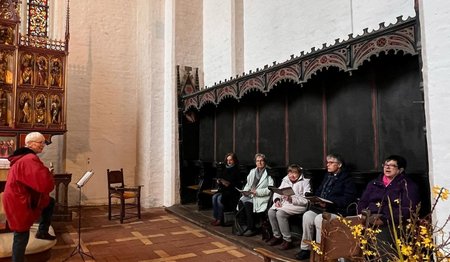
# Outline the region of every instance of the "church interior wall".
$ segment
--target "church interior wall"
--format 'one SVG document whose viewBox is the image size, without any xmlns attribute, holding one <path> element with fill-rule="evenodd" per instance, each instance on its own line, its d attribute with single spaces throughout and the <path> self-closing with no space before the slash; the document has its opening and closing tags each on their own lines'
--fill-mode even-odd
<svg viewBox="0 0 450 262">
<path fill-rule="evenodd" d="M 149 150 L 165 130 L 177 134 L 173 129 L 156 129 L 165 117 L 165 106 L 157 103 L 160 98 L 168 99 L 169 93 L 160 94 L 156 87 L 165 88 L 175 87 L 175 83 L 163 80 L 164 68 L 175 67 L 177 61 L 197 63 L 203 62 L 204 86 L 232 76 L 232 48 L 244 50 L 241 58 L 245 64 L 244 71 L 253 70 L 276 61 L 281 62 L 313 47 L 321 47 L 323 43 L 333 43 L 336 38 L 346 39 L 349 33 L 361 34 L 363 28 L 376 29 L 380 22 L 393 23 L 397 16 L 414 16 L 413 1 L 339 1 L 340 5 L 326 1 L 262 1 L 246 0 L 243 6 L 243 41 L 236 46 L 237 41 L 232 42 L 230 34 L 231 28 L 229 16 L 234 6 L 228 2 L 218 2 L 224 10 L 215 8 L 208 1 L 196 2 L 196 7 L 202 6 L 202 37 L 189 47 L 192 51 L 184 61 L 180 51 L 187 42 L 187 38 L 167 46 L 163 39 L 153 39 L 150 34 L 152 29 L 164 27 L 165 20 L 147 21 L 135 29 L 140 20 L 136 19 L 136 13 L 142 19 L 151 8 L 141 10 L 141 7 L 152 7 L 163 11 L 165 2 L 170 2 L 179 7 L 189 5 L 178 1 L 151 1 L 153 6 L 144 0 L 125 2 L 116 0 L 101 1 L 71 1 L 70 42 L 68 69 L 68 131 L 65 137 L 56 137 L 54 143 L 48 147 L 48 154 L 43 156 L 45 164 L 57 155 L 66 162 L 58 164 L 55 169 L 72 173 L 74 182 L 88 169 L 93 169 L 96 173 L 84 191 L 86 202 L 93 204 L 106 202 L 106 169 L 124 167 L 128 181 L 145 181 L 143 172 L 150 169 L 154 175 L 160 171 L 166 172 L 166 163 L 150 164 L 160 158 L 141 157 L 166 147 L 176 148 L 176 139 L 169 144 L 157 143 L 155 149 Z M 450 6 L 442 0 L 434 1 L 419 1 L 421 9 L 425 101 L 430 174 L 433 184 L 448 186 L 450 182 L 446 175 L 446 164 L 450 158 L 447 148 L 450 136 L 446 132 L 449 128 L 446 115 L 449 96 L 447 87 L 449 62 L 448 51 L 450 26 L 446 23 Z M 156 55 L 166 48 L 176 48 L 175 58 L 165 65 L 160 65 L 161 60 L 169 58 Z M 280 9 L 299 10 L 296 16 L 283 13 L 280 20 Z M 157 183 L 156 194 L 165 191 L 164 184 Z M 71 188 L 69 200 L 75 204 L 75 188 Z M 155 21 L 163 24 L 148 29 Z M 178 15 L 190 16 L 179 12 L 171 19 L 178 19 Z M 183 27 L 175 29 L 177 36 L 182 31 Z M 444 203 L 441 213 L 450 207 Z M 176 116 L 166 120 L 176 123 Z M 157 199 L 153 205 L 160 205 L 162 201 Z M 266 21 L 272 21 L 265 27 L 261 26 Z M 164 29 L 163 34 L 170 33 L 170 29 Z M 173 173 L 169 178 L 176 180 Z M 194 26 L 200 26 L 197 19 Z M 194 17 L 200 14 L 197 9 Z M 315 12 L 318 18 L 313 20 Z M 302 29 L 314 29 L 306 32 Z M 164 161 L 171 158 L 166 155 Z M 176 188 L 169 188 L 176 193 Z"/>
<path fill-rule="evenodd" d="M 206 86 L 211 86 L 215 83 L 243 73 L 270 65 L 275 61 L 279 63 L 288 60 L 291 55 L 299 56 L 303 50 L 307 54 L 314 46 L 317 50 L 325 43 L 329 45 L 334 44 L 336 39 L 346 40 L 351 32 L 355 36 L 363 34 L 363 29 L 367 27 L 369 31 L 379 28 L 379 23 L 383 22 L 387 25 L 397 22 L 395 18 L 402 15 L 406 18 L 415 16 L 413 1 L 405 0 L 388 1 L 384 0 L 380 2 L 344 0 L 331 2 L 326 0 L 314 1 L 267 1 L 249 0 L 243 1 L 242 7 L 238 4 L 230 5 L 230 1 L 204 1 L 204 36 L 204 78 Z M 230 20 L 230 10 L 243 13 L 243 41 L 233 37 L 231 32 L 234 20 Z M 233 68 L 233 59 L 240 61 L 244 66 Z M 233 57 L 230 53 L 236 52 L 239 56 Z"/>
<path fill-rule="evenodd" d="M 450 178 L 447 174 L 450 155 L 448 148 L 450 144 L 450 123 L 448 120 L 448 106 L 450 103 L 450 92 L 448 86 L 450 80 L 450 76 L 448 73 L 450 69 L 450 53 L 448 48 L 450 45 L 450 25 L 447 20 L 450 14 L 450 5 L 445 1 L 439 0 L 437 1 L 419 1 L 419 12 L 421 27 L 421 41 L 422 47 L 423 77 L 425 104 L 425 112 L 427 127 L 428 154 L 431 185 L 436 185 L 450 188 Z M 441 201 L 436 209 L 436 221 L 441 225 L 449 215 L 450 205 L 450 201 Z M 450 225 L 447 225 L 445 232 L 450 232 Z"/>
<path fill-rule="evenodd" d="M 136 45 L 139 54 L 136 61 L 136 66 L 138 83 L 136 88 L 138 93 L 137 112 L 137 125 L 136 156 L 137 160 L 136 167 L 136 183 L 143 185 L 142 192 L 142 206 L 161 206 L 165 197 L 163 192 L 170 192 L 163 189 L 168 186 L 165 182 L 166 177 L 170 178 L 170 174 L 166 175 L 165 171 L 166 167 L 170 167 L 170 162 L 165 159 L 166 155 L 164 146 L 166 133 L 174 133 L 170 130 L 166 130 L 167 121 L 173 122 L 171 117 L 166 115 L 165 101 L 167 92 L 173 91 L 173 86 L 166 86 L 166 77 L 172 78 L 170 68 L 175 67 L 172 60 L 174 47 L 173 38 L 174 26 L 171 22 L 174 10 L 171 4 L 174 1 L 138 1 L 137 31 L 138 35 Z M 168 61 L 169 65 L 166 65 L 166 58 Z M 167 143 L 166 148 L 170 148 Z"/>
<path fill-rule="evenodd" d="M 136 54 L 135 42 L 129 40 L 137 38 L 134 28 L 135 20 L 136 6 L 132 4 L 125 5 L 120 1 L 74 1 L 70 7 L 71 19 L 70 30 L 71 38 L 69 50 L 68 69 L 68 83 L 67 122 L 65 171 L 72 174 L 72 181 L 76 182 L 87 170 L 93 169 L 95 174 L 83 191 L 85 204 L 106 203 L 106 169 L 124 169 L 127 181 L 134 182 L 136 161 L 136 123 L 137 119 L 136 106 L 136 82 L 137 74 L 135 66 Z M 69 201 L 73 204 L 77 198 L 76 186 L 71 186 L 69 192 Z"/>
<path fill-rule="evenodd" d="M 192 1 L 176 1 L 175 13 L 176 17 L 175 24 L 175 60 L 178 65 L 185 66 L 189 66 L 195 68 L 203 68 L 203 23 L 205 22 L 209 23 L 211 21 L 203 21 L 203 0 L 194 0 Z"/>
<path fill-rule="evenodd" d="M 203 60 L 204 82 L 205 86 L 212 86 L 216 82 L 232 76 L 234 72 L 232 72 L 233 65 L 232 56 L 233 52 L 232 49 L 234 38 L 232 38 L 232 29 L 233 25 L 232 16 L 232 0 L 220 1 L 222 0 L 207 0 L 202 2 L 204 6 L 203 13 L 203 44 L 204 56 Z"/>
</svg>

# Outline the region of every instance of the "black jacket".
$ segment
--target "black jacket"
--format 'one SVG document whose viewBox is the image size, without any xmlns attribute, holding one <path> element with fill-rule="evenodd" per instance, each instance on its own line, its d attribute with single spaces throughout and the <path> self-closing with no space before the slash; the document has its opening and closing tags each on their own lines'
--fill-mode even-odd
<svg viewBox="0 0 450 262">
<path fill-rule="evenodd" d="M 341 171 L 335 175 L 328 172 L 324 177 L 324 178 L 315 195 L 324 198 L 333 202 L 333 204 L 327 205 L 326 210 L 328 212 L 340 214 L 344 216 L 349 215 L 347 211 L 350 204 L 356 202 L 356 189 L 354 184 L 350 176 L 347 172 Z"/>
</svg>

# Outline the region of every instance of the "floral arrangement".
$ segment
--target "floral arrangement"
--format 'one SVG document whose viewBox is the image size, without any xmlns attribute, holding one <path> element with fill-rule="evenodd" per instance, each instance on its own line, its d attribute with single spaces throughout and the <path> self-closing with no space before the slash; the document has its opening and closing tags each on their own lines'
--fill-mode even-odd
<svg viewBox="0 0 450 262">
<path fill-rule="evenodd" d="M 442 225 L 433 224 L 431 218 L 436 206 L 440 200 L 444 201 L 448 199 L 449 190 L 443 187 L 433 186 L 434 201 L 430 213 L 424 217 L 419 217 L 420 204 L 405 222 L 400 222 L 399 227 L 389 227 L 390 232 L 394 239 L 393 245 L 381 241 L 377 236 L 381 231 L 378 226 L 370 225 L 367 221 L 366 225 L 360 224 L 353 224 L 347 219 L 343 217 L 337 217 L 341 222 L 349 228 L 353 237 L 358 244 L 360 249 L 360 256 L 366 261 L 381 261 L 382 254 L 387 261 L 401 261 L 405 262 L 428 261 L 450 262 L 450 233 L 443 231 L 450 222 L 450 214 Z M 311 244 L 313 252 L 322 255 L 324 251 L 320 249 L 320 245 L 312 240 Z M 391 214 L 392 225 L 394 222 L 391 201 L 388 201 Z M 400 200 L 396 199 L 392 201 L 398 204 Z"/>
</svg>

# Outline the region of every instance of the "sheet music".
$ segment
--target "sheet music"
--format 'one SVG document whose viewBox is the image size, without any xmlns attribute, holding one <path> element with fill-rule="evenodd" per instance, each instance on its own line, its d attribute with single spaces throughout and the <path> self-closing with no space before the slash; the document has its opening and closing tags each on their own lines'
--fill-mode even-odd
<svg viewBox="0 0 450 262">
<path fill-rule="evenodd" d="M 316 196 L 306 196 L 305 198 L 309 200 L 314 203 L 321 202 L 330 203 L 328 204 L 333 204 L 333 202 L 329 200 Z"/>
<path fill-rule="evenodd" d="M 268 189 L 272 191 L 281 195 L 290 196 L 295 195 L 295 193 L 291 187 L 279 188 L 273 186 L 269 186 Z"/>
<path fill-rule="evenodd" d="M 83 187 L 88 181 L 94 173 L 91 169 L 90 171 L 87 171 L 80 179 L 77 183 L 76 183 L 78 187 Z"/>
</svg>

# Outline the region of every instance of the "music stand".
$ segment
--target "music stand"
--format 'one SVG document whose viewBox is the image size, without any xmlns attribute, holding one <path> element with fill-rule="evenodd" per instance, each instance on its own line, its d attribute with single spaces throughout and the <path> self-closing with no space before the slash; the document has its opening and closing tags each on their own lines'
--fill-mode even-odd
<svg viewBox="0 0 450 262">
<path fill-rule="evenodd" d="M 88 181 L 94 173 L 91 169 L 85 173 L 76 184 L 79 190 L 78 215 L 78 244 L 74 249 L 69 257 L 68 257 L 63 261 L 66 261 L 72 257 L 77 254 L 81 254 L 80 255 L 84 262 L 85 261 L 84 256 L 86 256 L 92 259 L 96 259 L 92 255 L 85 253 L 81 245 L 81 189 Z"/>
</svg>

